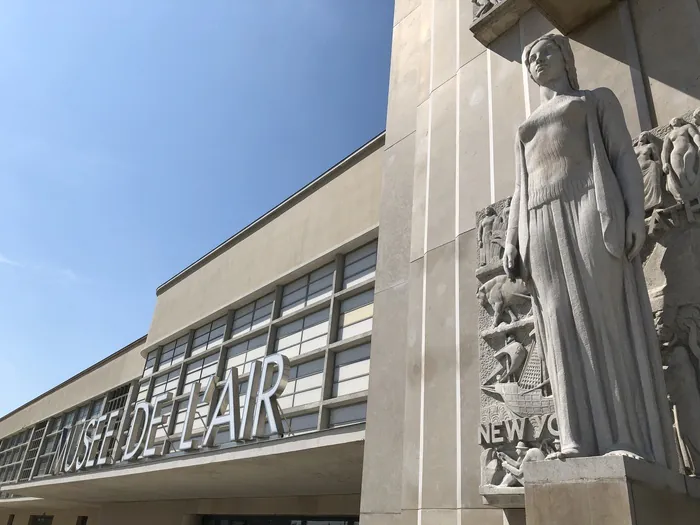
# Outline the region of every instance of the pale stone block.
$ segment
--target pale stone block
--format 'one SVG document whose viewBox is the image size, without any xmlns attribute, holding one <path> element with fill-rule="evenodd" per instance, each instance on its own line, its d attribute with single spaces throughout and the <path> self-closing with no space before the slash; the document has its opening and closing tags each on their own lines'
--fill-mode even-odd
<svg viewBox="0 0 700 525">
<path fill-rule="evenodd" d="M 433 22 L 434 33 L 432 37 L 434 41 L 432 59 L 432 85 L 433 91 L 455 75 L 457 68 L 457 41 L 458 23 L 457 12 L 459 0 L 442 0 L 434 3 Z"/>
<path fill-rule="evenodd" d="M 431 98 L 432 109 L 431 114 L 430 163 L 430 177 L 428 195 L 427 218 L 427 249 L 431 250 L 448 242 L 455 238 L 455 210 L 456 206 L 455 183 L 457 127 L 456 118 L 456 97 L 457 77 L 453 77 L 432 93 Z"/>
<path fill-rule="evenodd" d="M 415 151 L 413 189 L 413 200 L 411 222 L 411 245 L 410 260 L 413 261 L 424 256 L 425 250 L 425 241 L 426 199 L 429 141 L 430 120 L 429 101 L 425 101 L 418 107 L 417 116 L 417 126 L 415 140 Z"/>
<path fill-rule="evenodd" d="M 460 69 L 458 76 L 459 118 L 458 140 L 459 156 L 459 231 L 461 233 L 474 228 L 476 212 L 491 203 L 490 188 L 490 160 L 487 64 L 486 53 L 482 53 L 472 61 Z"/>
</svg>

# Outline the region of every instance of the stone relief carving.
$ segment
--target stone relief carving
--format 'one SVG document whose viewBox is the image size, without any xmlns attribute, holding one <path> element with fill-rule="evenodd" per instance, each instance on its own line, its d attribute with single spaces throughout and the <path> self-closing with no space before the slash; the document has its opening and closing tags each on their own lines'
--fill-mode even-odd
<svg viewBox="0 0 700 525">
<path fill-rule="evenodd" d="M 514 198 L 497 202 L 477 215 L 477 224 L 490 225 L 488 244 L 479 233 L 478 288 L 481 401 L 482 486 L 504 491 L 518 485 L 517 473 L 530 450 L 533 458 L 614 453 L 655 461 L 691 475 L 700 475 L 700 210 L 700 108 L 672 120 L 671 124 L 646 131 L 630 142 L 618 101 L 609 90 L 578 91 L 571 48 L 563 37 L 547 37 L 530 45 L 524 54 L 532 78 L 547 90 L 564 85 L 563 92 L 544 103 L 518 130 L 520 168 Z M 539 159 L 536 151 L 538 133 L 548 127 L 561 137 L 562 160 L 551 150 Z M 624 391 L 619 401 L 609 398 L 609 382 L 586 369 L 588 364 L 610 366 Z M 577 352 L 578 362 L 568 361 L 575 385 L 555 366 Z M 552 170 L 552 166 L 571 166 L 564 153 L 577 152 L 577 170 Z M 572 241 L 577 240 L 584 263 L 569 256 Z M 590 283 L 582 277 L 587 258 L 596 271 Z M 613 348 L 619 359 L 609 360 L 602 350 Z M 543 264 L 542 247 L 556 261 Z M 590 414 L 582 414 L 583 403 L 590 403 Z M 550 380 L 549 368 L 558 376 Z M 555 301 L 561 292 L 566 301 Z M 612 435 L 627 437 L 616 442 Z"/>
<path fill-rule="evenodd" d="M 694 475 L 700 474 L 700 349 L 700 201 L 700 129 L 700 108 L 672 120 L 670 124 L 642 133 L 634 142 L 646 142 L 657 149 L 662 146 L 661 198 L 659 203 L 647 209 L 645 218 L 648 236 L 642 253 L 644 273 L 650 293 L 668 397 L 672 412 L 676 439 L 683 473 Z M 638 159 L 645 175 L 646 158 L 640 155 Z"/>
<path fill-rule="evenodd" d="M 612 454 L 653 461 L 665 466 L 676 466 L 677 458 L 653 319 L 639 255 L 645 240 L 645 215 L 643 178 L 618 99 L 605 87 L 586 92 L 579 89 L 574 58 L 569 41 L 563 36 L 546 35 L 526 47 L 522 57 L 532 79 L 539 85 L 542 103 L 518 129 L 516 144 L 518 167 L 504 254 L 504 268 L 510 279 L 522 278 L 531 290 L 536 338 L 547 363 L 557 419 L 561 450 L 551 455 L 551 459 Z"/>
<path fill-rule="evenodd" d="M 496 4 L 503 0 L 471 0 L 474 5 L 474 18 L 475 20 L 480 18 L 494 8 Z"/>
<path fill-rule="evenodd" d="M 505 274 L 502 264 L 502 256 L 511 199 L 505 199 L 481 211 L 477 216 L 477 222 L 480 226 L 477 238 L 479 247 L 477 276 L 480 282 L 476 295 L 480 310 L 479 318 L 481 377 L 481 418 L 480 441 L 485 448 L 481 457 L 482 486 L 498 491 L 520 486 L 508 469 L 520 468 L 508 463 L 509 467 L 504 466 L 505 455 L 516 463 L 521 459 L 516 444 L 529 443 L 527 450 L 554 450 L 543 446 L 557 436 L 557 427 L 547 369 L 536 342 L 530 292 L 522 280 L 511 281 Z M 487 225 L 486 230 L 490 233 L 493 250 L 484 258 L 482 224 Z M 536 452 L 531 452 L 528 457 L 529 462 Z"/>
</svg>

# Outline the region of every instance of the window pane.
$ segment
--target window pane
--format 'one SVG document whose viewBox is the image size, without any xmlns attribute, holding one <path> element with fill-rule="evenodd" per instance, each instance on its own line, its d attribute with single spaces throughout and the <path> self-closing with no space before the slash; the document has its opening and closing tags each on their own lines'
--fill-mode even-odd
<svg viewBox="0 0 700 525">
<path fill-rule="evenodd" d="M 371 279 L 375 277 L 376 264 L 377 258 L 377 241 L 372 242 L 346 255 L 343 278 L 343 288 L 347 288 Z"/>
<path fill-rule="evenodd" d="M 369 377 L 370 363 L 370 345 L 366 344 L 337 353 L 335 357 L 334 375 L 333 380 L 332 396 L 336 397 L 367 390 Z"/>
<path fill-rule="evenodd" d="M 346 339 L 352 337 L 371 331 L 372 327 L 374 290 L 369 290 L 341 302 L 340 309 L 340 315 L 338 325 L 338 340 Z"/>
<path fill-rule="evenodd" d="M 367 404 L 365 403 L 336 408 L 330 411 L 330 419 L 329 426 L 332 427 L 363 421 L 366 419 L 366 414 Z"/>
<path fill-rule="evenodd" d="M 222 316 L 222 317 L 196 330 L 194 336 L 191 355 L 196 355 L 205 351 L 215 346 L 223 341 L 226 325 L 226 320 L 227 316 Z"/>
<path fill-rule="evenodd" d="M 301 309 L 307 306 L 321 301 L 331 296 L 333 285 L 333 279 L 335 264 L 331 263 L 293 282 L 288 284 L 283 288 L 280 315 L 284 316 Z"/>
<path fill-rule="evenodd" d="M 320 348 L 324 347 L 327 343 L 329 324 L 329 309 L 325 309 L 309 315 L 301 319 L 280 327 L 277 331 L 277 338 L 275 346 L 275 351 L 285 355 L 290 358 Z"/>
</svg>

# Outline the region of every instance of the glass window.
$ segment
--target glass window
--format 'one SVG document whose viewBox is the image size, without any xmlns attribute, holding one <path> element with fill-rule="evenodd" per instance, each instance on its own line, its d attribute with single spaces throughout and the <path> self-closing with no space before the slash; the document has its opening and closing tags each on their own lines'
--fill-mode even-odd
<svg viewBox="0 0 700 525">
<path fill-rule="evenodd" d="M 136 401 L 143 401 L 147 400 L 148 396 L 148 392 L 150 383 L 147 379 L 147 381 L 144 381 L 139 384 L 139 389 L 137 394 Z"/>
<path fill-rule="evenodd" d="M 283 288 L 280 315 L 284 316 L 330 297 L 332 295 L 334 270 L 335 264 L 331 263 L 287 285 Z"/>
<path fill-rule="evenodd" d="M 277 331 L 277 337 L 275 347 L 275 351 L 291 358 L 323 347 L 327 344 L 329 325 L 329 309 L 325 309 L 309 315 L 301 319 L 279 327 Z"/>
<path fill-rule="evenodd" d="M 275 294 L 271 293 L 238 309 L 234 313 L 233 325 L 231 335 L 233 336 L 248 332 L 268 324 L 271 318 L 273 304 Z"/>
<path fill-rule="evenodd" d="M 314 431 L 317 429 L 318 419 L 318 412 L 312 412 L 314 413 L 287 418 L 283 417 L 283 426 L 285 433 L 296 434 L 309 431 Z"/>
<path fill-rule="evenodd" d="M 324 363 L 324 359 L 323 358 L 291 367 L 288 384 L 283 393 L 278 400 L 279 405 L 282 410 L 289 408 L 303 405 L 320 401 L 322 393 L 322 382 Z"/>
<path fill-rule="evenodd" d="M 236 367 L 239 375 L 249 372 L 253 361 L 263 358 L 265 356 L 267 341 L 267 333 L 259 336 L 239 343 L 228 349 L 226 359 L 227 359 L 226 370 Z"/>
<path fill-rule="evenodd" d="M 337 353 L 335 357 L 332 396 L 336 397 L 359 392 L 366 391 L 368 387 L 370 364 L 370 344 L 366 344 Z"/>
<path fill-rule="evenodd" d="M 159 376 L 155 378 L 151 399 L 154 399 L 165 392 L 172 392 L 175 394 L 178 385 L 180 370 L 178 369 Z"/>
<path fill-rule="evenodd" d="M 348 253 L 345 257 L 343 288 L 347 288 L 361 283 L 370 280 L 375 277 L 377 257 L 377 241 L 372 242 L 352 252 Z"/>
<path fill-rule="evenodd" d="M 191 355 L 196 355 L 205 351 L 223 342 L 225 332 L 227 316 L 224 316 L 216 320 L 199 328 L 195 331 Z"/>
<path fill-rule="evenodd" d="M 374 290 L 369 290 L 341 302 L 340 309 L 340 315 L 338 323 L 338 340 L 342 340 L 365 333 L 370 332 L 372 328 L 373 306 Z"/>
<path fill-rule="evenodd" d="M 365 421 L 366 417 L 367 402 L 359 404 L 352 405 L 331 409 L 330 412 L 329 426 L 333 427 Z"/>
<path fill-rule="evenodd" d="M 162 350 L 159 362 L 159 369 L 163 369 L 178 363 L 184 359 L 186 349 L 189 338 L 189 335 L 185 335 L 164 346 Z"/>
<path fill-rule="evenodd" d="M 158 349 L 155 349 L 147 354 L 147 356 L 143 374 L 143 377 L 149 376 L 154 372 L 155 368 L 156 360 L 158 352 Z"/>
<path fill-rule="evenodd" d="M 93 400 L 88 418 L 91 419 L 99 416 L 101 413 L 102 408 L 104 399 L 100 398 L 94 401 Z"/>
</svg>

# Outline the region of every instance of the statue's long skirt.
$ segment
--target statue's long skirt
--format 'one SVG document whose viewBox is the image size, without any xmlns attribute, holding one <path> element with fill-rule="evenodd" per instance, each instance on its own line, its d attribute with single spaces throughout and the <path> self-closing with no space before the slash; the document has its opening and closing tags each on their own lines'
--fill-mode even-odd
<svg viewBox="0 0 700 525">
<path fill-rule="evenodd" d="M 604 246 L 600 216 L 596 207 L 595 190 L 590 187 L 574 198 L 561 197 L 528 211 L 530 288 L 532 292 L 538 342 L 545 355 L 555 403 L 562 451 L 589 456 L 620 450 L 632 452 L 654 461 L 652 439 L 662 434 L 657 399 L 643 394 L 655 391 L 649 368 L 647 340 L 644 323 L 648 322 L 640 298 L 634 265 L 626 259 L 613 257 Z"/>
</svg>

